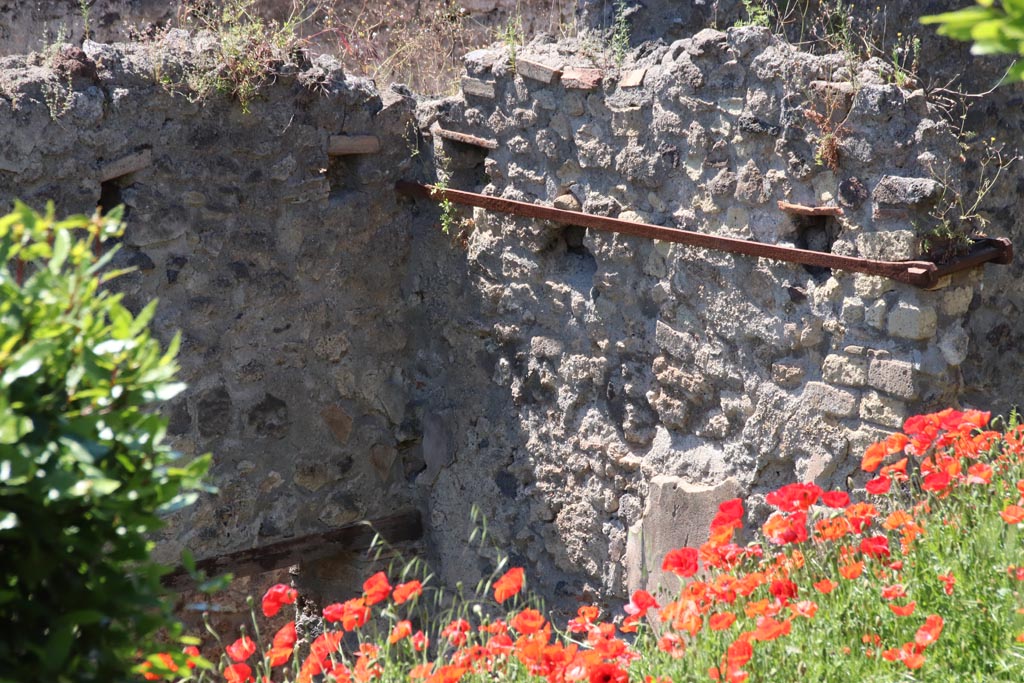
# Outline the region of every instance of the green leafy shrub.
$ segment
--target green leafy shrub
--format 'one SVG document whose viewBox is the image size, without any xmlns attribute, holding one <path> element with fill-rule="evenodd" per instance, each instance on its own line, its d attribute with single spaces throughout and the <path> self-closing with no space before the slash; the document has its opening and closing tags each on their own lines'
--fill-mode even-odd
<svg viewBox="0 0 1024 683">
<path fill-rule="evenodd" d="M 1003 77 L 1003 84 L 1024 80 L 1024 49 L 1024 0 L 1001 0 L 998 6 L 991 0 L 976 0 L 976 6 L 963 8 L 955 11 L 920 18 L 923 24 L 939 24 L 938 33 L 961 41 L 973 41 L 972 53 L 977 55 L 1010 54 L 1019 56 Z"/>
<path fill-rule="evenodd" d="M 0 681 L 120 681 L 130 679 L 140 648 L 148 651 L 156 630 L 176 635 L 168 604 L 161 599 L 160 567 L 149 559 L 152 543 L 146 536 L 161 526 L 159 514 L 192 502 L 210 462 L 207 456 L 176 465 L 177 454 L 163 443 L 167 421 L 148 408 L 179 393 L 183 385 L 175 383 L 177 338 L 164 351 L 148 330 L 156 302 L 134 316 L 104 284 L 121 273 L 107 268 L 116 247 L 101 254 L 105 243 L 121 234 L 120 213 L 55 221 L 52 204 L 44 217 L 19 202 L 13 212 L 0 219 L 0 464 Z"/>
</svg>

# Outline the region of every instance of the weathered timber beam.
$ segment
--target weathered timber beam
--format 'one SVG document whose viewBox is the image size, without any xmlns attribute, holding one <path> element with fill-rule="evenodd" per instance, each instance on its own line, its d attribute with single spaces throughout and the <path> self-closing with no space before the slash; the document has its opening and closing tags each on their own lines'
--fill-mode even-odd
<svg viewBox="0 0 1024 683">
<path fill-rule="evenodd" d="M 395 543 L 416 540 L 422 537 L 423 530 L 419 511 L 411 510 L 391 516 L 349 525 L 327 531 L 291 538 L 256 548 L 246 549 L 196 561 L 196 568 L 213 577 L 230 571 L 234 576 L 248 576 L 291 566 L 303 561 L 315 560 L 344 550 L 355 551 L 368 549 L 376 533 L 389 543 Z M 162 583 L 169 589 L 180 590 L 195 586 L 186 568 L 180 566 L 162 578 Z"/>
<path fill-rule="evenodd" d="M 776 204 L 780 210 L 787 213 L 806 216 L 842 216 L 844 213 L 842 207 L 826 206 L 816 206 L 812 207 L 779 200 Z"/>
<path fill-rule="evenodd" d="M 149 167 L 152 163 L 152 151 L 149 149 L 145 149 L 139 152 L 128 155 L 107 163 L 102 166 L 99 174 L 100 182 L 105 182 L 134 173 Z"/>
<path fill-rule="evenodd" d="M 366 154 L 375 153 L 380 150 L 380 142 L 378 136 L 368 135 L 334 135 L 329 137 L 328 150 L 328 156 L 338 156 L 358 154 Z"/>
<path fill-rule="evenodd" d="M 605 217 L 457 190 L 446 189 L 399 179 L 395 190 L 405 195 L 436 200 L 444 198 L 455 203 L 521 216 L 698 247 L 782 261 L 881 276 L 916 286 L 927 288 L 935 287 L 942 276 L 970 268 L 985 262 L 1008 263 L 1012 258 L 1012 247 L 1007 240 L 982 240 L 977 242 L 968 256 L 940 267 L 929 261 L 881 261 L 761 243 Z"/>
<path fill-rule="evenodd" d="M 445 139 L 479 147 L 490 150 L 496 149 L 498 144 L 496 140 L 483 138 L 469 134 L 445 129 L 440 127 L 436 127 L 432 129 L 433 133 Z"/>
</svg>

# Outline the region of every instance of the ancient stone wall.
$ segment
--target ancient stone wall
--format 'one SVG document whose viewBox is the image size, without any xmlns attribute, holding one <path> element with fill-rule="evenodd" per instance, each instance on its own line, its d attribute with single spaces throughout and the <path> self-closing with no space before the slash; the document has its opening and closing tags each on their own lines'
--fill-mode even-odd
<svg viewBox="0 0 1024 683">
<path fill-rule="evenodd" d="M 507 391 L 508 410 L 487 417 L 489 436 L 462 452 L 508 454 L 516 496 L 528 499 L 529 507 L 483 497 L 494 535 L 531 561 L 577 578 L 565 591 L 623 595 L 667 548 L 699 542 L 716 501 L 740 494 L 755 502 L 758 492 L 796 479 L 839 487 L 856 478 L 864 446 L 900 424 L 908 412 L 955 403 L 962 389 L 959 369 L 971 349 L 964 321 L 981 283 L 982 270 L 959 275 L 932 293 L 873 276 L 827 271 L 475 211 L 468 246 L 469 271 L 492 328 L 482 341 L 494 383 Z M 897 87 L 880 59 L 854 67 L 841 55 L 810 56 L 754 27 L 721 32 L 707 29 L 670 45 L 646 45 L 620 68 L 588 55 L 579 45 L 536 43 L 516 53 L 514 71 L 502 50 L 470 54 L 463 99 L 447 104 L 438 125 L 498 141 L 486 161 L 486 194 L 726 236 L 885 260 L 918 258 L 918 230 L 942 194 L 935 168 L 952 183 L 959 167 L 957 135 L 920 91 Z M 469 500 L 458 494 L 473 470 L 446 469 L 432 493 L 432 508 L 452 519 L 466 518 Z M 776 208 L 777 200 L 844 208 L 839 219 L 794 219 Z M 488 489 L 493 472 L 480 470 L 473 488 Z M 496 445 L 494 432 L 519 436 Z"/>
<path fill-rule="evenodd" d="M 962 377 L 997 299 L 990 286 L 1016 271 L 992 266 L 955 276 L 932 292 L 884 279 L 660 243 L 477 210 L 443 236 L 437 204 L 396 195 L 395 179 L 444 180 L 453 188 L 742 239 L 893 261 L 918 256 L 917 234 L 943 193 L 933 169 L 960 183 L 959 138 L 919 89 L 896 87 L 884 61 L 853 64 L 843 56 L 804 54 L 762 29 L 744 28 L 640 47 L 620 63 L 587 41 L 534 42 L 511 57 L 504 46 L 469 54 L 462 95 L 418 103 L 402 88 L 379 92 L 367 81 L 344 77 L 331 59 L 287 67 L 249 114 L 219 95 L 198 103 L 168 93 L 159 77 L 197 59 L 202 47 L 180 32 L 146 46 L 84 44 L 84 51 L 64 50 L 54 66 L 35 56 L 0 59 L 0 198 L 55 199 L 62 213 L 124 203 L 131 213 L 119 263 L 139 268 L 117 285 L 133 307 L 159 296 L 158 332 L 165 340 L 181 329 L 183 377 L 191 388 L 167 408 L 174 443 L 187 454 L 215 453 L 214 480 L 221 490 L 175 520 L 160 544 L 166 559 L 186 544 L 200 557 L 417 508 L 424 515 L 425 550 L 445 583 L 473 582 L 493 568 L 498 550 L 528 568 L 533 586 L 556 606 L 619 596 L 644 581 L 666 547 L 698 543 L 717 500 L 743 494 L 756 510 L 761 491 L 797 478 L 832 487 L 856 483 L 860 450 L 912 411 L 954 404 L 965 394 Z M 306 567 L 306 580 L 356 586 L 360 574 L 343 558 Z M 380 150 L 361 155 L 329 156 L 332 136 L 375 135 Z M 792 218 L 776 201 L 842 207 L 842 217 Z M 489 548 L 467 544 L 473 507 L 487 518 Z M 445 139 L 438 128 L 496 140 L 494 151 Z"/>
<path fill-rule="evenodd" d="M 180 63 L 195 57 L 186 35 L 173 34 L 160 46 L 109 46 L 87 42 L 50 71 L 38 57 L 11 57 L 0 60 L 0 195 L 38 206 L 53 198 L 60 212 L 92 212 L 97 205 L 125 204 L 129 226 L 115 264 L 138 268 L 116 284 L 133 309 L 155 296 L 161 300 L 155 328 L 164 341 L 182 331 L 181 375 L 190 389 L 166 407 L 172 440 L 184 454 L 216 453 L 212 477 L 221 490 L 171 526 L 162 556 L 173 559 L 184 544 L 202 556 L 387 514 L 416 504 L 407 476 L 418 467 L 397 452 L 407 397 L 403 361 L 410 347 L 406 319 L 416 298 L 406 282 L 412 241 L 410 206 L 395 202 L 390 186 L 412 166 L 409 143 L 414 102 L 400 93 L 378 93 L 366 82 L 345 78 L 331 59 L 293 68 L 245 115 L 236 102 L 216 97 L 198 104 L 168 93 L 154 78 L 161 60 Z M 369 163 L 361 156 L 328 157 L 331 135 L 377 135 L 382 147 Z M 64 72 L 75 74 L 69 90 Z"/>
</svg>

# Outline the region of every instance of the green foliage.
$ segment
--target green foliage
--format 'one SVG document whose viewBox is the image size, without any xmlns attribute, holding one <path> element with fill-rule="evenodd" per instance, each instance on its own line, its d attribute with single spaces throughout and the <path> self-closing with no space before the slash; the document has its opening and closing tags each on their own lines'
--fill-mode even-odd
<svg viewBox="0 0 1024 683">
<path fill-rule="evenodd" d="M 77 216 L 58 222 L 51 204 L 44 217 L 19 202 L 0 222 L 0 454 L 0 681 L 128 681 L 139 649 L 145 648 L 158 628 L 176 634 L 159 582 L 162 568 L 149 560 L 150 534 L 162 525 L 158 515 L 191 503 L 210 462 L 207 456 L 182 464 L 165 443 L 166 421 L 148 408 L 179 393 L 183 386 L 175 382 L 177 337 L 165 351 L 147 329 L 155 311 L 155 301 L 134 316 L 104 284 L 123 272 L 107 268 L 117 247 L 97 256 L 105 243 L 121 234 L 120 210 L 103 217 Z"/>
<path fill-rule="evenodd" d="M 508 56 L 509 66 L 512 72 L 516 72 L 516 61 L 518 49 L 524 43 L 524 34 L 522 22 L 522 16 L 518 12 L 510 16 L 506 23 L 502 28 L 498 35 L 499 39 L 506 44 L 508 51 Z"/>
<path fill-rule="evenodd" d="M 737 22 L 737 26 L 747 26 L 770 27 L 771 23 L 771 17 L 763 1 L 761 0 L 741 0 L 747 19 Z"/>
<path fill-rule="evenodd" d="M 960 41 L 973 41 L 972 53 L 978 55 L 1005 54 L 1024 55 L 1024 0 L 1002 0 L 997 6 L 994 0 L 976 0 L 976 6 L 963 8 L 955 11 L 922 17 L 921 24 L 939 24 L 937 33 Z M 1018 58 L 1007 72 L 1001 82 L 1008 83 L 1024 80 L 1024 59 Z"/>
<path fill-rule="evenodd" d="M 614 22 L 611 37 L 611 46 L 616 64 L 621 67 L 625 60 L 626 54 L 630 46 L 631 30 L 629 20 L 627 14 L 627 5 L 625 0 L 615 0 L 614 7 Z"/>
</svg>

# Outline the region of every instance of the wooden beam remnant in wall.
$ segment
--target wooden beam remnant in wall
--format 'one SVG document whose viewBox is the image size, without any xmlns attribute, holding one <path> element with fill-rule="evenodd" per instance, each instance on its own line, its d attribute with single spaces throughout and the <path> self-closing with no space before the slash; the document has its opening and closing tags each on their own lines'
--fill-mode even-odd
<svg viewBox="0 0 1024 683">
<path fill-rule="evenodd" d="M 326 531 L 296 537 L 250 549 L 246 549 L 207 558 L 195 562 L 196 568 L 211 577 L 229 572 L 236 576 L 249 576 L 287 567 L 297 564 L 301 561 L 311 561 L 343 551 L 358 551 L 368 549 L 377 534 L 389 544 L 418 540 L 422 537 L 423 531 L 420 513 L 416 510 L 409 510 L 387 517 L 344 526 Z M 175 590 L 183 590 L 195 585 L 193 579 L 183 565 L 161 578 L 163 586 Z"/>
<path fill-rule="evenodd" d="M 329 137 L 328 152 L 328 156 L 340 156 L 358 154 L 369 154 L 378 152 L 380 149 L 380 142 L 378 137 L 373 135 L 334 135 Z"/>
<path fill-rule="evenodd" d="M 779 200 L 777 203 L 778 208 L 783 212 L 798 215 L 815 217 L 826 216 L 840 216 L 844 215 L 843 208 L 835 206 L 807 206 Z"/>
<path fill-rule="evenodd" d="M 142 170 L 152 165 L 152 153 L 151 149 L 145 149 L 140 151 L 103 164 L 100 168 L 99 178 L 101 183 L 110 181 Z"/>
<path fill-rule="evenodd" d="M 432 133 L 437 135 L 441 138 L 490 150 L 496 149 L 498 144 L 496 140 L 483 138 L 469 134 L 445 129 L 435 125 L 431 130 Z"/>
</svg>

